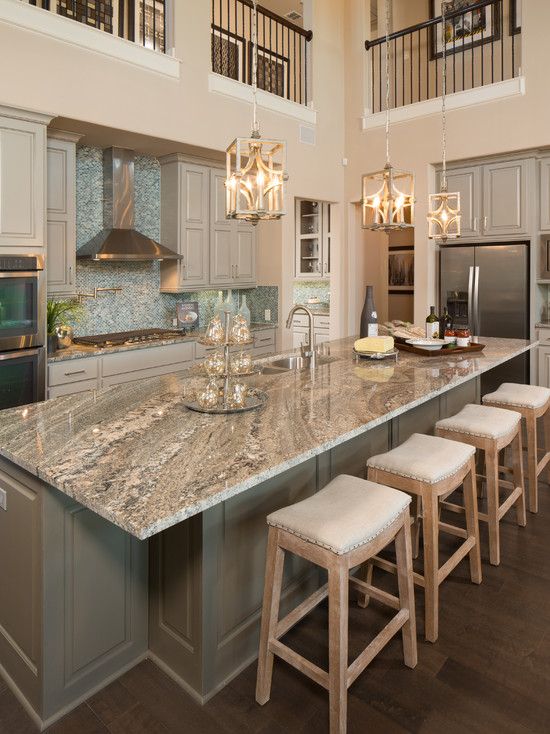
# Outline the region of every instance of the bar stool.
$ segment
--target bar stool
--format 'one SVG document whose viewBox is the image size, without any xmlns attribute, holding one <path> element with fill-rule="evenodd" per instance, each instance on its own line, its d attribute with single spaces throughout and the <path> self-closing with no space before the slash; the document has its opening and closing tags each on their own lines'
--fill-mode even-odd
<svg viewBox="0 0 550 734">
<path fill-rule="evenodd" d="M 503 383 L 495 392 L 485 395 L 482 400 L 484 405 L 509 409 L 519 412 L 525 420 L 527 431 L 527 466 L 529 485 L 529 510 L 533 513 L 538 513 L 538 478 L 550 460 L 550 389 L 545 387 L 521 384 Z M 542 417 L 544 421 L 544 437 L 545 447 L 543 455 L 539 462 L 539 453 L 537 431 L 537 419 Z"/>
<path fill-rule="evenodd" d="M 395 634 L 402 631 L 405 664 L 413 669 L 417 662 L 416 633 L 409 514 L 410 497 L 400 492 L 356 477 L 340 475 L 322 490 L 305 500 L 272 513 L 267 518 L 269 529 L 256 692 L 256 701 L 263 706 L 270 698 L 274 654 L 278 656 L 329 691 L 330 734 L 345 734 L 347 725 L 347 689 Z M 348 667 L 348 586 L 349 582 L 357 588 L 361 588 L 378 600 L 394 609 L 398 612 L 352 664 Z M 329 601 L 329 672 L 326 672 L 282 643 L 279 639 L 327 596 Z M 328 582 L 282 619 L 278 620 L 285 554 L 286 550 L 328 570 Z M 350 569 L 364 562 L 394 540 L 397 557 L 399 598 L 377 589 L 350 575 Z"/>
<path fill-rule="evenodd" d="M 456 415 L 436 422 L 436 435 L 457 440 L 484 451 L 485 457 L 485 477 L 487 484 L 487 513 L 479 513 L 479 519 L 488 523 L 490 564 L 498 566 L 500 562 L 500 539 L 499 524 L 503 516 L 515 505 L 518 525 L 525 526 L 526 522 L 521 440 L 521 416 L 519 412 L 481 405 L 468 404 Z M 506 447 L 511 447 L 513 456 L 513 483 L 499 478 L 499 452 Z M 510 488 L 512 491 L 506 500 L 500 505 L 499 487 Z M 451 511 L 460 512 L 465 510 L 458 505 L 445 502 L 444 506 Z"/>
<path fill-rule="evenodd" d="M 463 443 L 421 434 L 414 434 L 402 444 L 388 452 L 368 459 L 368 479 L 390 486 L 415 496 L 420 500 L 423 510 L 422 524 L 423 528 L 424 574 L 413 573 L 414 582 L 425 589 L 425 638 L 434 643 L 438 637 L 439 615 L 439 586 L 465 556 L 469 555 L 470 573 L 472 583 L 481 584 L 482 576 L 479 545 L 479 532 L 475 476 L 475 449 Z M 464 484 L 464 495 L 466 511 L 466 529 L 439 522 L 439 501 Z M 443 565 L 439 566 L 439 530 L 464 538 L 464 541 Z M 367 567 L 367 581 L 371 582 L 373 566 L 395 574 L 396 564 L 376 556 Z M 360 605 L 368 604 L 368 594 L 360 601 Z"/>
</svg>

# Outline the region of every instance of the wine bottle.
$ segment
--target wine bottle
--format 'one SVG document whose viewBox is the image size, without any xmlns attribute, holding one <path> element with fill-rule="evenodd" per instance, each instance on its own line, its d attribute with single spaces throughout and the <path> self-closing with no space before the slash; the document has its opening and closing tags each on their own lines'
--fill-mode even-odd
<svg viewBox="0 0 550 734">
<path fill-rule="evenodd" d="M 429 339 L 433 338 L 437 338 L 439 334 L 439 321 L 438 317 L 435 312 L 435 306 L 430 306 L 430 312 L 426 320 L 426 338 Z"/>
<path fill-rule="evenodd" d="M 373 286 L 370 285 L 366 287 L 366 295 L 364 304 L 361 315 L 360 330 L 360 337 L 363 338 L 369 336 L 378 336 L 378 325 L 377 314 L 373 294 Z"/>
<path fill-rule="evenodd" d="M 445 331 L 452 328 L 452 319 L 445 305 L 443 313 L 439 319 L 439 338 L 444 340 Z"/>
</svg>

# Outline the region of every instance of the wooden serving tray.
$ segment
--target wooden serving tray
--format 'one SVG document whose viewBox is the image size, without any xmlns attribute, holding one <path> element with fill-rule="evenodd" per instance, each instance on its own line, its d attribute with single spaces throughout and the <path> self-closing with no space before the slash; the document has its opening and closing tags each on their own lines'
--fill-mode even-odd
<svg viewBox="0 0 550 734">
<path fill-rule="evenodd" d="M 438 350 L 429 350 L 418 347 L 396 340 L 395 341 L 395 347 L 401 350 L 426 357 L 447 356 L 452 356 L 460 354 L 480 352 L 484 349 L 486 345 L 478 343 L 471 344 L 467 347 L 445 346 Z"/>
</svg>

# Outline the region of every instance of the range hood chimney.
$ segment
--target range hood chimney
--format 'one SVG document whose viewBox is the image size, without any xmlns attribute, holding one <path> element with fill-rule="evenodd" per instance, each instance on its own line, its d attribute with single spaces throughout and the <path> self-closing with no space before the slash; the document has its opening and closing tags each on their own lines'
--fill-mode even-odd
<svg viewBox="0 0 550 734">
<path fill-rule="evenodd" d="M 104 229 L 77 251 L 77 258 L 116 261 L 145 261 L 183 258 L 179 254 L 134 229 L 134 151 L 114 147 L 104 150 L 103 159 L 103 171 L 104 197 L 103 201 Z"/>
</svg>

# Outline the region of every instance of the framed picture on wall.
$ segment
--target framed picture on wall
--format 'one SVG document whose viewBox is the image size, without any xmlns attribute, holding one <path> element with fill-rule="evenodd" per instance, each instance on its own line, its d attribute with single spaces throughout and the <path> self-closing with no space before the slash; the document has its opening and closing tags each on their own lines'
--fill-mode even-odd
<svg viewBox="0 0 550 734">
<path fill-rule="evenodd" d="M 522 4 L 522 0 L 510 0 L 510 34 L 513 35 L 517 34 L 521 32 Z"/>
<path fill-rule="evenodd" d="M 499 39 L 500 35 L 500 18 L 495 5 L 487 6 L 468 11 L 467 8 L 473 4 L 471 0 L 446 0 L 446 14 L 451 16 L 446 18 L 444 30 L 441 23 L 433 27 L 431 31 L 431 59 L 442 57 L 443 43 L 445 43 L 446 53 L 460 53 Z M 442 13 L 442 0 L 430 0 L 430 18 L 440 17 Z"/>
<path fill-rule="evenodd" d="M 414 286 L 414 248 L 390 248 L 388 255 L 388 289 L 390 293 L 395 292 L 413 292 Z"/>
</svg>

